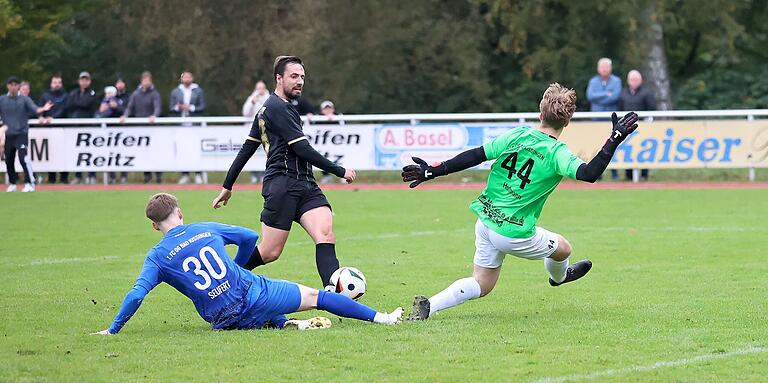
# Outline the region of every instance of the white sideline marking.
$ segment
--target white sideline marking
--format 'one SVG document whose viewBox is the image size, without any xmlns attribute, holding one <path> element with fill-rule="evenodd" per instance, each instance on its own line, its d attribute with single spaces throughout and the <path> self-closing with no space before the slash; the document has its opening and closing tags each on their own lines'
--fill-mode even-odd
<svg viewBox="0 0 768 383">
<path fill-rule="evenodd" d="M 711 360 L 722 359 L 752 354 L 756 354 L 768 352 L 768 348 L 762 347 L 749 346 L 744 348 L 728 352 L 711 354 L 705 354 L 677 360 L 671 361 L 661 361 L 650 365 L 640 366 L 634 366 L 618 369 L 612 369 L 585 374 L 578 374 L 555 377 L 545 377 L 534 381 L 534 383 L 559 383 L 571 381 L 581 381 L 590 380 L 598 378 L 625 374 L 629 373 L 646 372 L 662 368 L 683 366 L 687 365 Z"/>
<path fill-rule="evenodd" d="M 34 266 L 47 265 L 67 263 L 88 262 L 106 260 L 117 259 L 117 256 L 99 256 L 101 257 L 79 258 L 67 258 L 55 259 L 47 258 L 34 261 L 28 263 L 20 264 L 16 265 L 22 267 L 27 266 Z"/>
</svg>

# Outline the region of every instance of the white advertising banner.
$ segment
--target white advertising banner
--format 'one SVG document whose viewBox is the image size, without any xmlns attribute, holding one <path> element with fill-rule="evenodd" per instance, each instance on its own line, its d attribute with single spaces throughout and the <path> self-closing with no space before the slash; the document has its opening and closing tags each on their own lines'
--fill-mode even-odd
<svg viewBox="0 0 768 383">
<path fill-rule="evenodd" d="M 29 158 L 35 172 L 64 171 L 227 171 L 239 151 L 249 131 L 249 127 L 239 126 L 216 126 L 212 127 L 145 127 L 103 128 L 33 128 L 29 130 Z M 322 154 L 334 162 L 351 167 L 373 169 L 373 131 L 369 126 L 349 125 L 314 125 L 305 128 L 305 132 L 311 144 Z M 267 158 L 261 147 L 247 164 L 244 170 L 263 170 Z M 5 162 L 1 161 L 0 171 L 5 171 Z M 22 168 L 17 164 L 17 172 Z"/>
<path fill-rule="evenodd" d="M 250 126 L 232 126 L 191 127 L 177 126 L 166 127 L 64 128 L 32 128 L 29 132 L 29 158 L 35 172 L 59 171 L 227 171 L 249 132 Z M 411 164 L 411 156 L 420 156 L 428 162 L 445 160 L 465 150 L 482 145 L 510 129 L 531 128 L 532 124 L 506 123 L 441 123 L 412 125 L 396 124 L 361 124 L 351 125 L 317 124 L 305 126 L 304 132 L 313 147 L 332 161 L 357 170 L 398 170 L 405 164 Z M 718 120 L 640 122 L 642 127 L 619 147 L 611 163 L 610 168 L 727 168 L 768 167 L 768 120 L 742 121 Z M 573 152 L 585 160 L 590 160 L 602 145 L 610 130 L 607 122 L 572 122 L 561 137 Z M 246 171 L 263 170 L 267 159 L 263 149 L 259 150 L 245 167 Z M 0 171 L 5 171 L 4 160 L 0 165 Z M 487 168 L 491 163 L 485 163 L 478 168 Z"/>
</svg>

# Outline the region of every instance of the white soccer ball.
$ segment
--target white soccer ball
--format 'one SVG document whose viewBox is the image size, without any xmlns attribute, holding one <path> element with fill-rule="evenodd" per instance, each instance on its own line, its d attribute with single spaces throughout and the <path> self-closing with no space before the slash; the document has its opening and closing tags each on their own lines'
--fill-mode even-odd
<svg viewBox="0 0 768 383">
<path fill-rule="evenodd" d="M 366 279 L 363 273 L 354 267 L 341 267 L 332 274 L 330 282 L 334 292 L 344 295 L 356 300 L 363 296 L 366 290 Z"/>
</svg>

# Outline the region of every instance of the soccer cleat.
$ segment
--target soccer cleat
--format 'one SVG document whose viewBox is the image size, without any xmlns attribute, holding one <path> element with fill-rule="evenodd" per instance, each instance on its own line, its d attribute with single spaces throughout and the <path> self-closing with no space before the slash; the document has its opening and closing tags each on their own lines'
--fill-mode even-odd
<svg viewBox="0 0 768 383">
<path fill-rule="evenodd" d="M 390 325 L 396 325 L 402 322 L 402 320 L 404 309 L 400 306 L 390 313 L 385 313 L 387 319 L 383 322 L 381 322 L 381 324 Z"/>
<path fill-rule="evenodd" d="M 583 260 L 573 264 L 568 267 L 566 274 L 566 278 L 560 283 L 556 282 L 550 278 L 549 282 L 551 286 L 556 287 L 566 283 L 574 281 L 579 279 L 586 275 L 590 270 L 592 266 L 592 262 L 588 260 Z"/>
<path fill-rule="evenodd" d="M 22 191 L 23 192 L 34 192 L 35 190 L 35 185 L 31 183 L 26 183 Z"/>
<path fill-rule="evenodd" d="M 16 184 L 11 184 L 7 187 L 6 192 L 14 192 L 18 189 L 17 188 Z"/>
<path fill-rule="evenodd" d="M 425 320 L 429 318 L 431 308 L 430 307 L 430 303 L 427 297 L 421 295 L 414 298 L 412 311 L 408 317 L 409 322 L 410 321 Z"/>
<path fill-rule="evenodd" d="M 304 330 L 326 329 L 331 327 L 332 323 L 331 320 L 325 317 L 315 317 L 305 320 L 291 319 L 286 321 L 283 328 L 285 329 Z"/>
</svg>

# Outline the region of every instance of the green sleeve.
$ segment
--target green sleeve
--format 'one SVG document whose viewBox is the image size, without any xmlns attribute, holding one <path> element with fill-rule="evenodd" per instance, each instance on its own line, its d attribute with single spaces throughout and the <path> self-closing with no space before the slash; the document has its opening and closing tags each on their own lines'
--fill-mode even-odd
<svg viewBox="0 0 768 383">
<path fill-rule="evenodd" d="M 510 145 L 514 140 L 514 129 L 510 129 L 510 130 L 488 142 L 483 145 L 484 151 L 488 160 L 492 160 L 498 158 Z"/>
<path fill-rule="evenodd" d="M 564 177 L 575 179 L 577 170 L 584 161 L 573 154 L 567 146 L 561 145 L 554 151 L 554 164 L 556 173 Z"/>
</svg>

